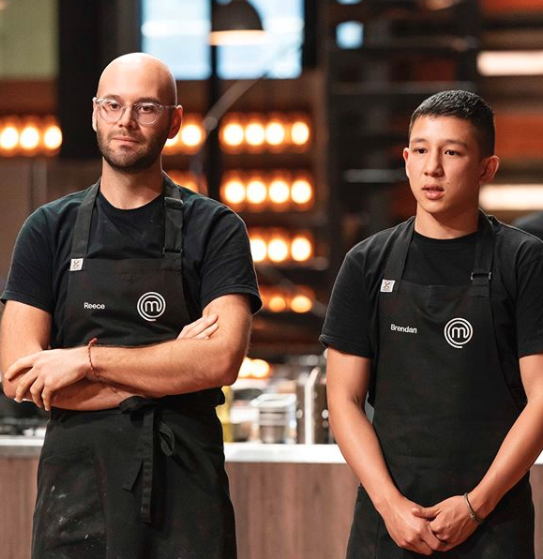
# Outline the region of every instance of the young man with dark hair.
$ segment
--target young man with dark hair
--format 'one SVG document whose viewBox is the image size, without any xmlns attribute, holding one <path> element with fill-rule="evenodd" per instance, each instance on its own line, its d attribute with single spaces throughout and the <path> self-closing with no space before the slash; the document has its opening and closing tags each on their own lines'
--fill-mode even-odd
<svg viewBox="0 0 543 559">
<path fill-rule="evenodd" d="M 543 447 L 543 243 L 484 214 L 478 208 L 479 187 L 493 179 L 500 162 L 493 152 L 494 132 L 492 109 L 477 95 L 459 90 L 433 95 L 413 113 L 408 146 L 404 151 L 406 171 L 417 206 L 415 218 L 360 242 L 347 255 L 335 284 L 321 340 L 328 348 L 328 393 L 332 427 L 345 458 L 361 482 L 347 553 L 348 559 L 404 559 L 440 553 L 441 557 L 469 559 L 534 559 L 534 520 L 528 471 Z M 363 409 L 367 394 L 374 409 L 373 425 Z"/>
</svg>

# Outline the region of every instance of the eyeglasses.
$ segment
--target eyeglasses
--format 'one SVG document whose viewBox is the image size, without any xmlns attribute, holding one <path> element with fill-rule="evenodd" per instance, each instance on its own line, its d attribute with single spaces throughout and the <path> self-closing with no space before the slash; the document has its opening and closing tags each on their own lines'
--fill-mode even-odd
<svg viewBox="0 0 543 559">
<path fill-rule="evenodd" d="M 120 121 L 125 113 L 126 109 L 130 108 L 134 117 L 138 124 L 146 126 L 155 124 L 163 110 L 176 108 L 176 105 L 164 105 L 153 102 L 138 102 L 131 105 L 123 105 L 114 99 L 106 98 L 100 98 L 94 97 L 93 101 L 98 107 L 101 118 L 108 124 L 114 124 Z"/>
</svg>

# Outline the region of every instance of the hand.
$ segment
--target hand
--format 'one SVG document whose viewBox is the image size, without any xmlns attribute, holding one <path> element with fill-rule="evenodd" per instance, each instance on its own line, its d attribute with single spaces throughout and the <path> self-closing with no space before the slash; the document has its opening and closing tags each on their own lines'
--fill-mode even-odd
<svg viewBox="0 0 543 559">
<path fill-rule="evenodd" d="M 49 411 L 51 407 L 51 401 L 53 394 L 62 388 L 76 383 L 87 376 L 89 369 L 89 364 L 87 352 L 87 348 L 83 346 L 69 349 L 44 350 L 21 358 L 14 362 L 5 373 L 5 378 L 10 381 L 18 377 L 15 399 L 19 403 L 29 395 L 37 406 Z"/>
<path fill-rule="evenodd" d="M 184 326 L 177 339 L 209 339 L 214 332 L 218 329 L 218 315 L 214 314 L 209 314 L 211 315 L 204 316 L 192 323 Z"/>
<path fill-rule="evenodd" d="M 434 551 L 443 551 L 443 545 L 435 535 L 430 527 L 430 522 L 424 517 L 423 512 L 424 509 L 408 499 L 402 497 L 396 501 L 385 511 L 380 511 L 389 534 L 394 541 L 399 547 L 427 556 L 432 555 Z M 416 510 L 418 514 L 413 513 Z"/>
<path fill-rule="evenodd" d="M 424 508 L 415 506 L 412 510 L 414 515 L 420 518 L 430 521 L 430 528 L 435 535 L 443 544 L 441 551 L 447 551 L 455 547 L 465 541 L 476 529 L 478 525 L 475 521 L 470 518 L 469 512 L 462 496 L 454 496 L 443 501 L 431 507 Z"/>
</svg>

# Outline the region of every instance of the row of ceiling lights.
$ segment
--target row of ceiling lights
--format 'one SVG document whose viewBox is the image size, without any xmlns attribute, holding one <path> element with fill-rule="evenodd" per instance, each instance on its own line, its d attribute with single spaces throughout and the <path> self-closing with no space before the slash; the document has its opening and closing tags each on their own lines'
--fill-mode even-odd
<svg viewBox="0 0 543 559">
<path fill-rule="evenodd" d="M 274 114 L 255 114 L 245 115 L 236 112 L 225 118 L 219 132 L 221 147 L 226 153 L 259 152 L 274 152 L 305 151 L 309 144 L 311 133 L 310 123 L 306 115 Z M 0 121 L 0 155 L 13 156 L 56 155 L 62 143 L 62 134 L 55 117 L 6 117 Z M 167 141 L 164 150 L 164 155 L 193 154 L 199 151 L 206 138 L 201 116 L 189 115 L 184 118 L 184 123 L 177 135 Z"/>
<path fill-rule="evenodd" d="M 255 211 L 271 209 L 275 211 L 294 210 L 308 210 L 314 205 L 314 187 L 312 179 L 308 173 L 292 173 L 280 170 L 268 173 L 254 171 L 250 172 L 231 171 L 224 176 L 221 188 L 221 199 L 236 211 L 246 210 Z"/>
<path fill-rule="evenodd" d="M 269 262 L 279 264 L 290 262 L 303 263 L 308 261 L 315 255 L 315 242 L 312 234 L 305 231 L 298 232 L 282 229 L 250 229 L 249 234 L 252 257 L 255 263 L 261 263 Z"/>
<path fill-rule="evenodd" d="M 8 157 L 13 156 L 31 156 L 42 155 L 51 156 L 57 154 L 62 143 L 62 133 L 55 118 L 53 117 L 26 117 L 22 118 L 12 117 L 8 117 L 0 120 L 0 155 Z"/>
<path fill-rule="evenodd" d="M 303 314 L 310 312 L 313 308 L 315 297 L 314 290 L 306 286 L 297 286 L 295 293 L 280 288 L 263 285 L 260 285 L 259 288 L 264 310 L 274 313 L 288 312 L 288 311 L 296 313 Z"/>
</svg>

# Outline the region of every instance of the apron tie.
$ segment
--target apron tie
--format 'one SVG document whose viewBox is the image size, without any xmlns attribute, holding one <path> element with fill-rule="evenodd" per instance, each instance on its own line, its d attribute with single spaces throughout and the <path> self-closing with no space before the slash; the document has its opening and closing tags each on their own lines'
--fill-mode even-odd
<svg viewBox="0 0 543 559">
<path fill-rule="evenodd" d="M 151 510 L 153 483 L 153 476 L 155 453 L 154 445 L 155 441 L 155 433 L 159 437 L 161 451 L 168 457 L 174 453 L 175 447 L 175 437 L 173 431 L 157 412 L 161 407 L 162 401 L 135 396 L 122 401 L 120 405 L 121 412 L 133 415 L 143 415 L 142 431 L 138 440 L 138 445 L 123 488 L 128 491 L 132 490 L 139 474 L 142 470 L 142 490 L 140 514 L 141 520 L 146 523 L 151 523 Z M 155 431 L 155 421 L 158 423 Z"/>
</svg>

